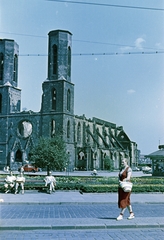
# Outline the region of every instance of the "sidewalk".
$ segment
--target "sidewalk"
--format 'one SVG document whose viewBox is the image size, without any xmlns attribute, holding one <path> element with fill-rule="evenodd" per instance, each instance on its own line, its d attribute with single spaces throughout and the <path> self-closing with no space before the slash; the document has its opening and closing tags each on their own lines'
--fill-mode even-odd
<svg viewBox="0 0 164 240">
<path fill-rule="evenodd" d="M 1 219 L 0 230 L 19 229 L 17 230 L 26 229 L 26 230 L 33 229 L 88 229 L 123 228 L 151 228 L 158 227 L 164 228 L 164 217 L 136 217 L 132 220 L 125 219 L 121 221 L 117 221 L 113 218 L 67 218 L 41 218 L 33 219 L 35 218 L 13 219 L 8 218 L 6 219 Z M 25 195 L 19 194 L 15 195 L 13 194 L 0 194 L 1 206 L 9 204 L 54 204 L 95 204 L 116 204 L 116 210 L 117 208 L 117 193 L 87 193 L 81 194 L 77 191 L 57 191 L 50 195 L 45 193 L 41 193 L 34 191 L 25 191 Z M 153 204 L 154 209 L 156 204 L 164 204 L 164 194 L 160 193 L 134 194 L 134 192 L 131 196 L 131 200 L 132 204 Z M 116 213 L 116 216 L 119 212 L 119 209 Z"/>
<path fill-rule="evenodd" d="M 79 191 L 56 191 L 55 193 L 49 194 L 43 193 L 33 190 L 25 190 L 25 194 L 16 194 L 16 195 L 8 193 L 9 194 L 1 193 L 0 195 L 0 199 L 3 199 L 3 204 L 20 203 L 24 203 L 28 204 L 33 203 L 55 203 L 57 204 L 68 203 L 113 203 L 117 204 L 117 197 L 118 197 L 117 193 L 86 193 L 80 194 Z M 134 203 L 164 203 L 164 193 L 133 193 L 131 195 L 131 202 Z"/>
</svg>

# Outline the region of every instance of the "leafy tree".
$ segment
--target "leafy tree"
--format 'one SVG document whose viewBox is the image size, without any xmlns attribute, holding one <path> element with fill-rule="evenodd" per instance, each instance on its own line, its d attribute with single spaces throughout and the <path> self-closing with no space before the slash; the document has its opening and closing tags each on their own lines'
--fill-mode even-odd
<svg viewBox="0 0 164 240">
<path fill-rule="evenodd" d="M 30 161 L 37 166 L 41 167 L 42 168 L 47 168 L 47 170 L 48 174 L 50 170 L 57 170 L 62 171 L 68 163 L 68 154 L 66 153 L 66 149 L 65 144 L 61 137 L 60 136 L 56 136 L 52 138 L 47 138 L 41 137 L 39 140 L 38 144 L 34 147 L 32 149 L 29 154 Z"/>
<path fill-rule="evenodd" d="M 104 158 L 104 167 L 107 171 L 108 170 L 112 171 L 114 168 L 113 164 L 113 160 L 109 158 L 111 157 L 107 156 Z"/>
</svg>

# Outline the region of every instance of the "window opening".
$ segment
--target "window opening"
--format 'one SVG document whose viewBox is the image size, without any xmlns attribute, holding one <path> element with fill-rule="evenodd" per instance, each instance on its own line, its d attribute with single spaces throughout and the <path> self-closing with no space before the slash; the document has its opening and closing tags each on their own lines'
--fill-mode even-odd
<svg viewBox="0 0 164 240">
<path fill-rule="evenodd" d="M 2 94 L 0 94 L 0 113 L 2 113 Z"/>
<path fill-rule="evenodd" d="M 67 138 L 70 138 L 70 121 L 68 121 L 67 124 Z"/>
<path fill-rule="evenodd" d="M 53 74 L 57 74 L 57 45 L 54 44 L 53 47 Z"/>
<path fill-rule="evenodd" d="M 3 70 L 4 62 L 4 58 L 3 53 L 0 53 L 0 80 L 4 79 L 3 78 Z"/>
<path fill-rule="evenodd" d="M 18 62 L 18 57 L 16 54 L 14 57 L 14 68 L 13 77 L 13 81 L 17 82 L 17 76 Z"/>
<path fill-rule="evenodd" d="M 68 50 L 68 75 L 70 78 L 71 74 L 71 49 L 69 45 Z"/>
<path fill-rule="evenodd" d="M 54 87 L 52 90 L 52 110 L 56 110 L 56 89 Z"/>
<path fill-rule="evenodd" d="M 55 135 L 55 120 L 52 120 L 51 123 L 51 137 L 54 137 Z"/>
<path fill-rule="evenodd" d="M 81 125 L 82 124 L 78 123 L 77 132 L 77 142 L 80 143 L 81 141 Z"/>
<path fill-rule="evenodd" d="M 15 161 L 18 162 L 22 162 L 22 152 L 18 149 L 16 152 L 15 157 Z"/>
<path fill-rule="evenodd" d="M 70 106 L 71 98 L 71 94 L 70 89 L 68 89 L 67 94 L 67 110 L 70 111 Z"/>
</svg>

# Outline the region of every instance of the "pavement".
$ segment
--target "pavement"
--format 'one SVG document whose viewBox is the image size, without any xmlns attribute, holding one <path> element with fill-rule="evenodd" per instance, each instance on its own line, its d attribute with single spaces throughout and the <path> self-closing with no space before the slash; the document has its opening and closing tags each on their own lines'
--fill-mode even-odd
<svg viewBox="0 0 164 240">
<path fill-rule="evenodd" d="M 4 193 L 0 194 L 1 210 L 7 206 L 15 206 L 23 205 L 25 209 L 27 205 L 28 206 L 33 206 L 34 207 L 40 205 L 40 206 L 47 205 L 63 206 L 67 205 L 78 206 L 88 204 L 88 206 L 96 206 L 97 208 L 101 205 L 107 206 L 110 205 L 115 206 L 115 217 L 78 217 L 72 217 L 68 215 L 68 217 L 49 218 L 48 216 L 42 218 L 30 216 L 21 218 L 22 217 L 12 218 L 8 217 L 6 218 L 0 219 L 0 230 L 16 230 L 57 229 L 102 229 L 133 228 L 164 228 L 164 212 L 159 215 L 149 216 L 144 215 L 136 217 L 132 220 L 127 220 L 127 218 L 120 221 L 116 221 L 116 217 L 117 217 L 119 213 L 119 209 L 117 207 L 117 193 L 85 193 L 81 194 L 77 191 L 56 191 L 55 193 L 49 194 L 39 192 L 35 191 L 25 191 L 25 194 L 19 194 L 15 195 L 10 193 L 6 194 Z M 131 203 L 139 206 L 144 204 L 145 208 L 149 205 L 149 209 L 151 209 L 150 204 L 154 209 L 157 205 L 163 206 L 164 202 L 164 193 L 146 193 L 140 194 L 136 193 L 132 193 L 131 198 Z"/>
</svg>

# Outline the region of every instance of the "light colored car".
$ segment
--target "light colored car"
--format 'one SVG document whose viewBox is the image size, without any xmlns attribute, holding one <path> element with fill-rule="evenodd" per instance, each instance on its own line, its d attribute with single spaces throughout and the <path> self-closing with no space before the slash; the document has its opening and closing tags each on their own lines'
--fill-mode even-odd
<svg viewBox="0 0 164 240">
<path fill-rule="evenodd" d="M 139 171 L 141 170 L 137 167 L 133 167 L 132 170 L 133 171 Z"/>
<path fill-rule="evenodd" d="M 152 168 L 148 166 L 146 166 L 142 168 L 143 173 L 151 174 L 152 172 Z"/>
</svg>

